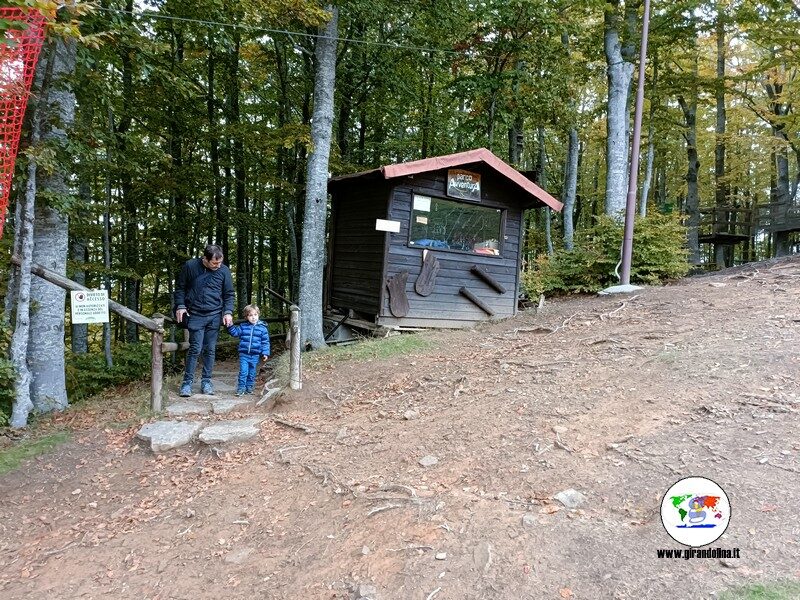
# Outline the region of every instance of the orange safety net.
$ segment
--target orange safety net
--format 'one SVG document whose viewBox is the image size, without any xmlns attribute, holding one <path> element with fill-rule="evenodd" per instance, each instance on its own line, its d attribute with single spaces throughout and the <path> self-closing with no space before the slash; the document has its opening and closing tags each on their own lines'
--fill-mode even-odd
<svg viewBox="0 0 800 600">
<path fill-rule="evenodd" d="M 0 19 L 5 33 L 0 41 L 0 238 L 2 235 L 8 203 L 15 161 L 17 154 L 24 115 L 38 57 L 43 44 L 45 32 L 45 18 L 39 11 L 12 7 L 1 7 L 0 12 Z"/>
</svg>

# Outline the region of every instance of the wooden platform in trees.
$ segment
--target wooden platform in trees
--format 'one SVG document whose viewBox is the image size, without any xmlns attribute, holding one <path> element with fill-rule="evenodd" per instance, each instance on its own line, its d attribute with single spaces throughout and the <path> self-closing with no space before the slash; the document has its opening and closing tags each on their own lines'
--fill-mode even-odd
<svg viewBox="0 0 800 600">
<path fill-rule="evenodd" d="M 756 224 L 754 211 L 750 208 L 725 207 L 700 208 L 701 217 L 698 238 L 700 243 L 704 243 L 724 245 L 734 245 L 749 240 L 754 234 Z"/>
<path fill-rule="evenodd" d="M 796 206 L 786 202 L 775 202 L 759 207 L 758 216 L 759 226 L 772 233 L 800 231 L 800 206 Z"/>
</svg>

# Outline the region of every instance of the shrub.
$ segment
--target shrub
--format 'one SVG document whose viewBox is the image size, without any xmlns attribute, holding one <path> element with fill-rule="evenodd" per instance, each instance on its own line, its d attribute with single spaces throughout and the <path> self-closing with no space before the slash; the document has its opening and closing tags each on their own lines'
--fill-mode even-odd
<svg viewBox="0 0 800 600">
<path fill-rule="evenodd" d="M 108 388 L 119 385 L 148 378 L 151 370 L 151 348 L 149 344 L 118 344 L 113 351 L 114 366 L 109 369 L 106 365 L 103 353 L 74 354 L 68 351 L 66 362 L 66 378 L 67 394 L 70 402 L 79 401 L 99 393 Z"/>
<path fill-rule="evenodd" d="M 597 217 L 596 224 L 577 238 L 572 251 L 559 250 L 552 256 L 540 255 L 532 269 L 524 275 L 523 284 L 526 292 L 533 297 L 543 294 L 594 292 L 617 283 L 615 269 L 619 259 L 624 227 L 606 216 Z M 656 284 L 685 275 L 688 271 L 687 252 L 685 245 L 686 229 L 675 215 L 654 214 L 645 218 L 637 218 L 635 222 L 631 275 L 631 283 Z"/>
</svg>

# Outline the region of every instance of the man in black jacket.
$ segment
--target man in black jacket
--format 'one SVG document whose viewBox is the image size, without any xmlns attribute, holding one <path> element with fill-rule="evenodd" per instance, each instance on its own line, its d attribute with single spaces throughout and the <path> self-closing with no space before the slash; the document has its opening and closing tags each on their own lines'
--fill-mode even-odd
<svg viewBox="0 0 800 600">
<path fill-rule="evenodd" d="M 174 298 L 176 309 L 175 316 L 177 322 L 182 323 L 186 319 L 190 346 L 187 353 L 185 371 L 179 396 L 186 397 L 192 396 L 192 386 L 198 359 L 202 353 L 203 358 L 202 367 L 201 394 L 214 394 L 211 378 L 215 359 L 215 350 L 221 321 L 227 327 L 233 324 L 232 316 L 234 305 L 234 289 L 230 270 L 223 262 L 223 251 L 218 245 L 209 245 L 205 248 L 203 257 L 188 260 L 183 266 L 177 280 Z"/>
</svg>

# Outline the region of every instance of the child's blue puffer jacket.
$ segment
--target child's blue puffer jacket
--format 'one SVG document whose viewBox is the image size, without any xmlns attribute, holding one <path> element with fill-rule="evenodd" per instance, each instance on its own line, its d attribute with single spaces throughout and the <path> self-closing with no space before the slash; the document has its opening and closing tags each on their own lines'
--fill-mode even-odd
<svg viewBox="0 0 800 600">
<path fill-rule="evenodd" d="M 246 321 L 239 325 L 233 325 L 227 328 L 230 335 L 239 338 L 238 351 L 241 354 L 270 356 L 270 343 L 269 332 L 266 324 L 260 321 L 255 324 Z"/>
</svg>

